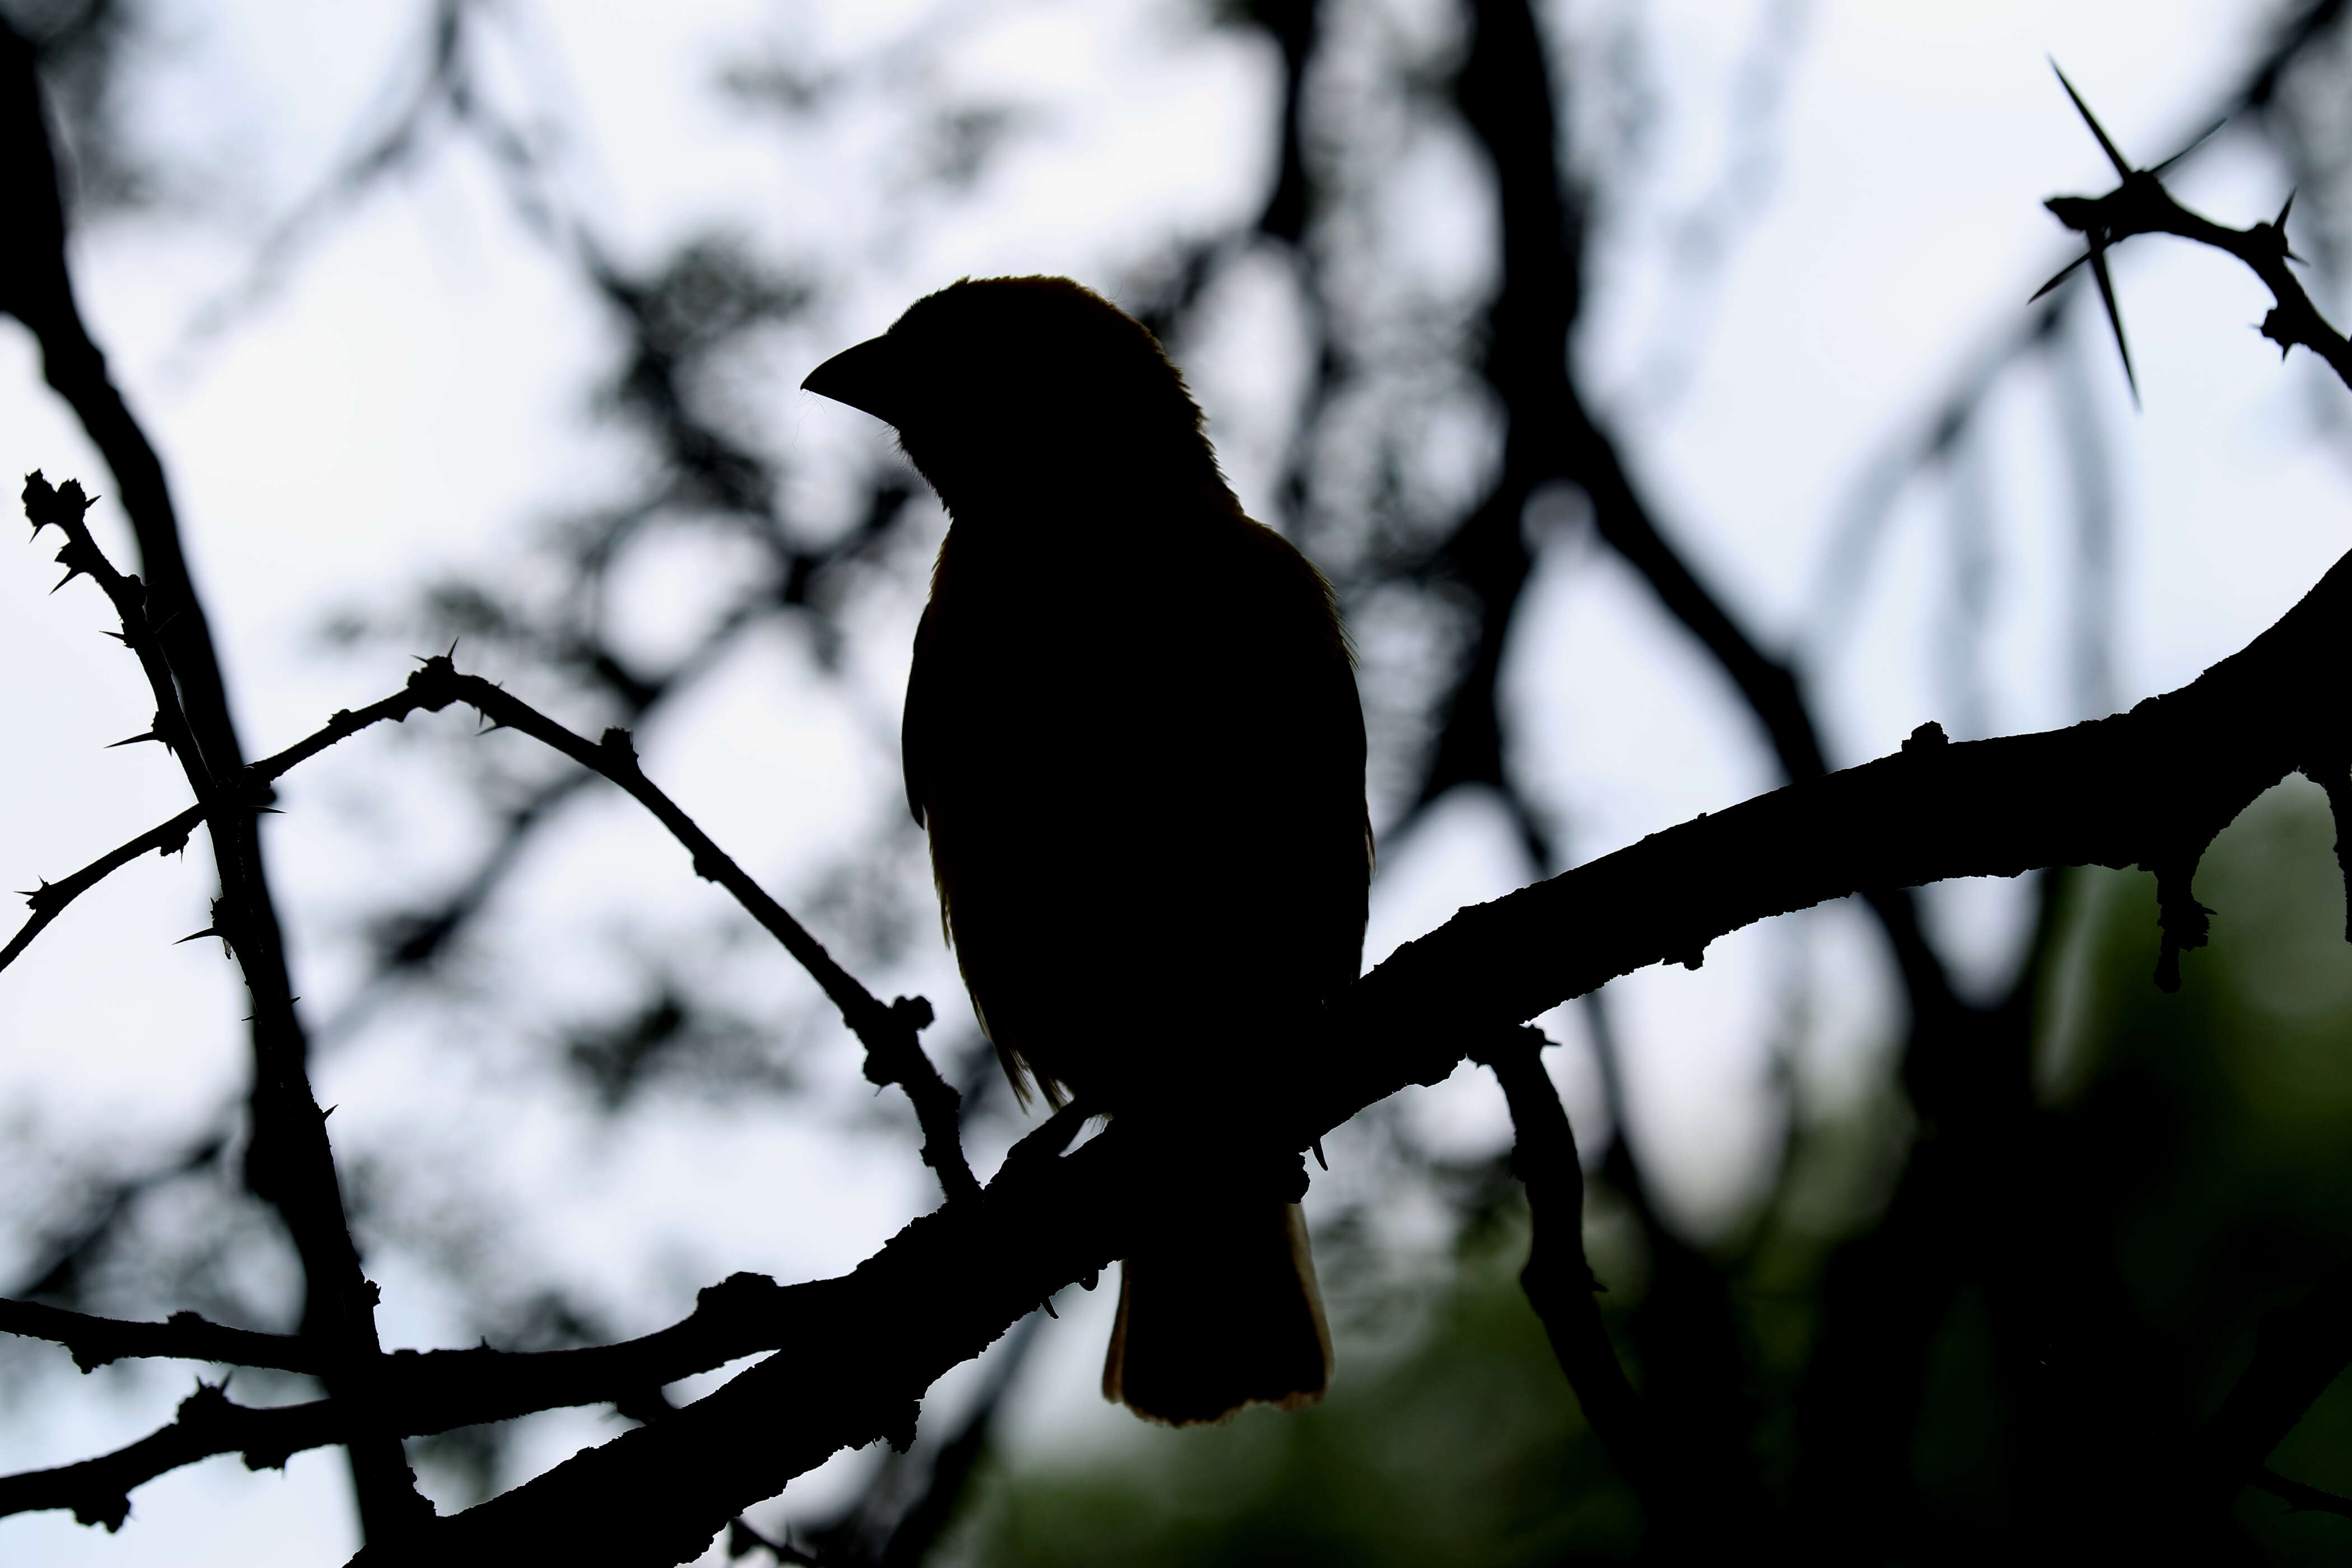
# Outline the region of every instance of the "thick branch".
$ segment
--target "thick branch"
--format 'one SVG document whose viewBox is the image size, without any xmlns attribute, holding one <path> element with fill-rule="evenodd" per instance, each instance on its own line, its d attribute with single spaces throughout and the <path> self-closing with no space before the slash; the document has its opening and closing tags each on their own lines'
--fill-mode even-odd
<svg viewBox="0 0 2352 1568">
<path fill-rule="evenodd" d="M 2067 864 L 2148 865 L 2167 890 L 2168 947 L 2193 945 L 2186 881 L 2210 836 L 2274 781 L 2343 746 L 2352 680 L 2352 556 L 2275 626 L 2190 686 L 2120 715 L 2060 732 L 1917 749 L 1780 791 L 1668 831 L 1541 884 L 1460 913 L 1437 931 L 1405 946 L 1339 1000 L 1316 1071 L 1272 1069 L 1219 1140 L 1231 1157 L 1296 1151 L 1387 1093 L 1448 1076 L 1465 1039 L 1514 1025 L 1636 968 L 1698 953 L 1717 935 L 1857 890 Z M 838 1449 L 910 1429 L 915 1403 L 935 1377 L 982 1350 L 1046 1295 L 1126 1251 L 1132 1200 L 1174 1168 L 1213 1177 L 1147 1143 L 1142 1125 L 1118 1125 L 1065 1159 L 1010 1163 L 978 1202 L 918 1220 L 847 1278 L 792 1289 L 803 1355 L 773 1356 L 674 1416 L 580 1455 L 520 1489 L 444 1522 L 414 1549 L 372 1547 L 359 1559 L 370 1564 L 527 1553 L 657 1564 L 691 1560 L 732 1517 Z M 623 1517 L 607 1506 L 613 1496 L 659 1496 L 666 1506 Z"/>
</svg>

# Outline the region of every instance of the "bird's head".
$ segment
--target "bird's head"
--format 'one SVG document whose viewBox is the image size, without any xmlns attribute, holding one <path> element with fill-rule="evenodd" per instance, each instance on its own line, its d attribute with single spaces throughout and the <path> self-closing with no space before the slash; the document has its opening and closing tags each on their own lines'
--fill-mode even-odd
<svg viewBox="0 0 2352 1568">
<path fill-rule="evenodd" d="M 803 388 L 867 412 L 895 426 L 907 454 L 959 518 L 972 510 L 1099 509 L 1107 500 L 1132 506 L 1139 484 L 1179 504 L 1195 504 L 1204 486 L 1229 505 L 1231 499 L 1201 427 L 1202 416 L 1150 330 L 1094 292 L 1063 277 L 964 279 L 915 302 L 885 334 L 855 345 L 815 368 Z"/>
</svg>

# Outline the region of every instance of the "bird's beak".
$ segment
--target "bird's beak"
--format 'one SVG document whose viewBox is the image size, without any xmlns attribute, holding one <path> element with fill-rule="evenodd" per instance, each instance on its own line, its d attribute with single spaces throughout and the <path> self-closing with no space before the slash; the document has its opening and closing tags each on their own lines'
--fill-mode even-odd
<svg viewBox="0 0 2352 1568">
<path fill-rule="evenodd" d="M 896 426 L 900 424 L 906 383 L 901 345 L 887 335 L 862 342 L 821 363 L 802 383 L 803 389 L 857 408 Z"/>
</svg>

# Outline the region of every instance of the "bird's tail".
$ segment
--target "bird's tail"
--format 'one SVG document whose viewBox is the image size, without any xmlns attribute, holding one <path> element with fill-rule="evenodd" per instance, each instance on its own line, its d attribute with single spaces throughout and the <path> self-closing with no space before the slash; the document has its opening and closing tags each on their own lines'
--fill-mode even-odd
<svg viewBox="0 0 2352 1568">
<path fill-rule="evenodd" d="M 1178 1426 L 1221 1421 L 1249 1403 L 1271 1403 L 1293 1410 L 1321 1398 L 1333 1369 L 1331 1344 L 1299 1206 L 1260 1201 L 1207 1205 L 1153 1232 L 1145 1251 L 1124 1261 L 1118 1310 L 1102 1378 L 1105 1396 L 1150 1419 Z"/>
</svg>

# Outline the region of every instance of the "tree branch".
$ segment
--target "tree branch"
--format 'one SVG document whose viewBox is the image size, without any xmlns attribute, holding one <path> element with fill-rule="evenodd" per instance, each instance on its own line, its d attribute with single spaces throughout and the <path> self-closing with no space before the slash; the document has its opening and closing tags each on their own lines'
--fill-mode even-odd
<svg viewBox="0 0 2352 1568">
<path fill-rule="evenodd" d="M 1490 1068 L 1505 1093 L 1517 1136 L 1511 1164 L 1526 1190 L 1532 1226 L 1529 1254 L 1520 1281 L 1597 1437 L 1642 1499 L 1654 1527 L 1671 1516 L 1659 1489 L 1664 1477 L 1649 1414 L 1625 1375 L 1593 1298 L 1601 1287 L 1591 1272 L 1582 1243 L 1584 1184 L 1573 1130 L 1540 1058 L 1548 1041 L 1538 1030 L 1522 1027 L 1498 1037 L 1493 1046 L 1473 1048 L 1472 1057 Z"/>
<path fill-rule="evenodd" d="M 2275 626 L 2188 688 L 2072 730 L 1962 744 L 1924 745 L 1706 816 L 1455 918 L 1400 951 L 1337 1000 L 1313 1066 L 1270 1064 L 1255 1097 L 1234 1107 L 1216 1142 L 1226 1163 L 1294 1154 L 1374 1100 L 1450 1074 L 1465 1038 L 1512 1026 L 1632 970 L 1699 952 L 1715 936 L 1856 890 L 2069 864 L 2145 865 L 2158 874 L 2169 956 L 2196 942 L 2186 881 L 2210 837 L 2271 784 L 2345 743 L 2352 669 L 2352 555 Z M 799 1321 L 790 1341 L 815 1353 L 771 1357 L 677 1415 L 576 1456 L 530 1483 L 439 1524 L 413 1548 L 372 1545 L 354 1561 L 369 1564 L 569 1552 L 622 1563 L 689 1561 L 737 1514 L 841 1447 L 910 1432 L 916 1403 L 936 1376 L 978 1352 L 1043 1298 L 1128 1249 L 1132 1201 L 1179 1169 L 1191 1181 L 1222 1175 L 1153 1142 L 1145 1124 L 1116 1125 L 1067 1158 L 1009 1162 L 978 1203 L 951 1206 L 910 1226 L 848 1277 L 790 1290 Z M 606 1504 L 615 1495 L 661 1496 L 666 1506 L 622 1518 Z"/>
<path fill-rule="evenodd" d="M 444 701 L 462 700 L 494 725 L 525 733 L 611 781 L 647 808 L 692 856 L 696 874 L 722 887 L 811 973 L 866 1049 L 866 1077 L 877 1086 L 898 1085 L 909 1096 L 925 1136 L 921 1157 L 936 1172 L 950 1199 L 974 1197 L 981 1190 L 961 1149 L 958 1119 L 961 1096 L 940 1074 L 922 1049 L 917 1033 L 932 1021 L 933 1010 L 923 997 L 900 997 L 885 1005 L 833 959 L 826 950 L 642 772 L 628 730 L 613 728 L 592 743 L 485 679 L 459 674 L 445 658 L 430 660 L 411 684 L 424 677 Z"/>
<path fill-rule="evenodd" d="M 173 1423 L 115 1453 L 68 1466 L 0 1478 L 0 1515 L 68 1508 L 82 1525 L 103 1524 L 110 1532 L 119 1529 L 130 1512 L 130 1491 L 171 1469 L 221 1453 L 244 1452 L 248 1468 L 280 1468 L 293 1451 L 351 1438 L 348 1432 L 332 1434 L 321 1429 L 329 1417 L 325 1403 L 269 1409 L 239 1405 L 227 1399 L 224 1386 L 199 1383 L 196 1391 L 180 1404 Z M 268 1446 L 279 1441 L 290 1445 L 278 1449 Z"/>
<path fill-rule="evenodd" d="M 0 952 L 0 969 L 5 969 L 68 904 L 126 864 L 152 849 L 169 854 L 182 850 L 192 829 L 209 816 L 217 803 L 200 802 L 54 884 L 44 881 L 26 896 L 35 913 Z M 340 710 L 319 731 L 282 752 L 245 767 L 238 778 L 237 804 L 251 809 L 266 804 L 270 795 L 267 786 L 296 766 L 358 731 L 384 721 L 400 721 L 421 707 L 436 710 L 448 700 L 429 700 L 413 679 L 408 689 L 358 711 Z"/>
<path fill-rule="evenodd" d="M 121 395 L 79 310 L 66 252 L 67 227 L 33 48 L 13 26 L 0 19 L 0 205 L 10 237 L 0 262 L 0 310 L 17 317 L 39 340 L 45 380 L 70 406 L 112 472 L 146 577 L 137 629 L 158 706 L 156 734 L 173 743 L 198 803 L 215 800 L 245 763 L 206 616 L 187 568 L 170 487 L 158 455 Z M 374 1320 L 376 1288 L 365 1278 L 350 1235 L 331 1147 L 308 1076 L 308 1043 L 295 1000 L 257 819 L 244 810 L 213 814 L 208 822 L 221 887 L 220 913 L 237 926 L 236 958 L 251 1000 L 251 1125 L 243 1173 L 249 1189 L 278 1211 L 303 1266 L 305 1331 L 322 1335 L 346 1360 L 334 1379 L 355 1394 L 363 1390 L 380 1345 Z M 396 1441 L 366 1436 L 349 1449 L 362 1529 L 376 1538 L 402 1534 L 432 1516 Z"/>
<path fill-rule="evenodd" d="M 241 781 L 248 795 L 342 739 L 380 721 L 400 721 L 419 710 L 436 711 L 455 701 L 473 707 L 495 726 L 524 732 L 615 784 L 642 804 L 690 851 L 698 874 L 720 885 L 814 976 L 866 1049 L 866 1077 L 878 1086 L 899 1085 L 913 1102 L 925 1139 L 921 1158 L 937 1172 L 950 1198 L 974 1196 L 980 1189 L 961 1150 L 957 1119 L 961 1098 L 923 1053 L 916 1034 L 932 1020 L 932 1009 L 921 997 L 879 1002 L 642 772 L 627 731 L 614 727 L 593 743 L 487 679 L 459 673 L 446 655 L 426 659 L 400 692 L 358 710 L 341 710 L 311 736 L 242 771 Z M 57 884 L 45 884 L 29 896 L 36 914 L 0 953 L 2 969 L 71 899 L 146 849 L 178 840 L 213 808 L 201 803 Z M 36 476 L 27 481 L 28 509 L 38 506 L 46 522 L 58 510 L 87 505 L 74 481 L 53 492 Z M 136 613 L 136 579 L 118 579 L 92 544 L 86 552 L 95 563 L 74 568 L 98 576 L 110 597 L 121 593 Z M 71 540 L 60 560 L 81 561 L 85 548 Z M 84 528 L 73 539 L 89 540 Z"/>
<path fill-rule="evenodd" d="M 176 1312 L 163 1323 L 118 1321 L 82 1313 L 42 1303 L 0 1299 L 0 1332 L 48 1341 L 67 1347 L 84 1373 L 121 1358 L 166 1358 L 320 1374 L 327 1360 L 316 1345 L 301 1338 L 232 1328 L 213 1323 L 192 1311 Z"/>
<path fill-rule="evenodd" d="M 2137 234 L 2167 233 L 2223 251 L 2242 262 L 2272 293 L 2275 302 L 2259 327 L 2263 336 L 2280 345 L 2283 358 L 2293 346 L 2305 346 L 2324 359 L 2347 386 L 2352 386 L 2352 342 L 2327 322 L 2287 266 L 2293 258 L 2284 226 L 2294 201 L 2291 194 L 2274 219 L 2240 230 L 2218 224 L 2181 206 L 2162 185 L 2162 163 L 2150 170 L 2133 167 L 2124 159 L 2070 83 L 2065 88 L 2092 132 L 2116 165 L 2121 183 L 2103 196 L 2060 195 L 2043 204 L 2064 226 L 2086 237 L 2087 251 L 2042 287 L 2044 293 L 2086 261 L 2095 272 L 2128 376 L 2131 366 L 2105 260 L 2105 250 Z"/>
<path fill-rule="evenodd" d="M 374 1418 L 395 1436 L 418 1436 L 557 1408 L 603 1403 L 635 1404 L 668 1384 L 755 1352 L 783 1348 L 805 1331 L 808 1305 L 824 1298 L 833 1282 L 787 1288 L 747 1272 L 701 1290 L 694 1313 L 655 1333 L 612 1345 L 539 1352 L 509 1352 L 488 1348 L 393 1353 Z M 250 1468 L 275 1468 L 290 1453 L 350 1439 L 352 1423 L 348 1402 L 331 1399 L 264 1409 L 237 1406 L 226 1417 L 214 1404 L 182 1408 L 175 1423 L 115 1454 L 57 1468 L 0 1479 L 0 1514 L 70 1507 L 84 1522 L 120 1521 L 120 1511 L 90 1502 L 97 1490 L 118 1496 L 171 1469 L 220 1453 L 243 1452 Z M 119 1322 L 35 1304 L 0 1301 L 0 1329 L 64 1343 L 86 1370 L 119 1357 L 152 1355 L 318 1373 L 328 1359 L 298 1338 L 232 1330 L 180 1313 L 163 1324 Z"/>
<path fill-rule="evenodd" d="M 263 802 L 247 797 L 233 735 L 200 733 L 183 703 L 193 683 L 167 654 L 164 626 L 193 610 L 193 602 L 159 619 L 155 597 L 137 576 L 118 573 L 97 545 L 85 521 L 91 500 L 74 479 L 53 489 L 37 470 L 26 478 L 21 499 L 36 536 L 54 526 L 67 537 L 56 559 L 68 569 L 64 583 L 87 574 L 100 586 L 121 618 L 120 639 L 138 657 L 157 708 L 151 731 L 179 761 L 213 837 L 221 889 L 206 934 L 219 937 L 236 959 L 254 1005 L 252 1119 L 245 1162 L 246 1184 L 277 1209 L 301 1259 L 306 1288 L 303 1331 L 335 1352 L 327 1381 L 362 1410 L 378 1372 L 380 1344 L 374 1321 L 377 1288 L 364 1277 L 350 1234 L 325 1121 L 309 1084 L 305 1040 L 284 960 L 281 934 L 263 872 L 255 815 Z M 348 1445 L 364 1529 L 387 1539 L 414 1529 L 432 1516 L 395 1438 L 360 1424 Z"/>
</svg>

